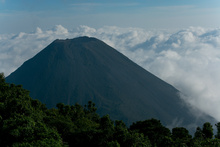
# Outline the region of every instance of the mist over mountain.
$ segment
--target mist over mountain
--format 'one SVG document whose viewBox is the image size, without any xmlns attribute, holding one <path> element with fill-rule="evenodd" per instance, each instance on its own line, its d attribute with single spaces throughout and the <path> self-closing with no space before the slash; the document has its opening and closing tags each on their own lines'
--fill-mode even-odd
<svg viewBox="0 0 220 147">
<path fill-rule="evenodd" d="M 80 38 L 61 40 L 56 40 L 32 58 L 27 61 L 20 67 L 6 78 L 7 82 L 11 83 L 20 84 L 25 88 L 29 90 L 31 97 L 38 99 L 47 105 L 49 108 L 54 107 L 60 102 L 71 105 L 76 103 L 85 104 L 90 100 L 94 102 L 98 108 L 98 113 L 102 115 L 109 114 L 114 119 L 122 120 L 128 124 L 139 120 L 143 120 L 151 118 L 156 118 L 162 121 L 165 125 L 184 126 L 188 127 L 193 124 L 197 126 L 200 125 L 206 121 L 210 121 L 211 117 L 202 114 L 201 117 L 193 115 L 190 108 L 179 96 L 179 91 L 172 86 L 163 81 L 147 71 L 133 62 L 125 56 L 103 42 L 95 38 L 83 37 L 78 37 Z"/>
</svg>

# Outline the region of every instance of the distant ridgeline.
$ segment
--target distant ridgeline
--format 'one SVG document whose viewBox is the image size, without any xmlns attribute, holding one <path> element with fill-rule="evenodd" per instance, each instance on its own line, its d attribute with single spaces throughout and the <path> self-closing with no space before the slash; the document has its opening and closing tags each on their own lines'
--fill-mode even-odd
<svg viewBox="0 0 220 147">
<path fill-rule="evenodd" d="M 187 146 L 191 147 L 200 146 L 220 146 L 220 123 L 216 124 L 218 130 L 214 140 L 213 135 L 213 130 L 212 125 L 208 122 L 204 123 L 202 128 L 198 127 L 195 132 L 194 137 L 191 136 L 186 128 L 182 127 L 176 127 L 172 129 L 172 131 L 162 125 L 158 119 L 150 119 L 133 123 L 128 129 L 124 122 L 118 120 L 112 121 L 109 115 L 105 115 L 101 117 L 96 113 L 97 108 L 96 108 L 94 103 L 90 101 L 84 107 L 78 104 L 72 105 L 66 105 L 62 103 L 58 103 L 55 108 L 48 109 L 47 107 L 38 100 L 35 100 L 30 97 L 28 91 L 24 89 L 19 85 L 9 84 L 5 83 L 4 75 L 0 73 L 0 146 L 54 146 L 58 147 L 65 146 L 115 146 L 130 147 L 137 146 L 150 147 L 156 146 L 160 147 L 181 146 Z"/>
<path fill-rule="evenodd" d="M 24 88 L 29 90 L 32 98 L 40 100 L 42 103 L 46 104 L 47 108 L 55 108 L 57 103 L 63 103 L 66 105 L 73 105 L 76 103 L 83 105 L 92 100 L 98 108 L 97 113 L 101 116 L 109 114 L 113 120 L 122 120 L 128 125 L 132 124 L 132 122 L 154 118 L 161 120 L 162 123 L 167 126 L 172 125 L 175 127 L 174 120 L 183 123 L 179 124 L 190 129 L 192 123 L 199 127 L 204 122 L 214 120 L 210 116 L 196 117 L 192 114 L 188 106 L 183 102 L 179 96 L 179 91 L 172 86 L 155 76 L 133 62 L 125 56 L 103 42 L 95 38 L 83 37 L 78 37 L 80 38 L 61 40 L 56 40 L 32 58 L 28 60 L 14 72 L 7 77 L 6 81 L 10 83 L 19 84 L 23 85 Z M 193 126 L 193 130 L 195 130 L 195 126 Z"/>
</svg>

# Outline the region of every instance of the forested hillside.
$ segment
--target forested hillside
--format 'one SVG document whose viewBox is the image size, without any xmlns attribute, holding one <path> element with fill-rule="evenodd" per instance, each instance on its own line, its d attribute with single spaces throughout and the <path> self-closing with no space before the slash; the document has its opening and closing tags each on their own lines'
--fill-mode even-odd
<svg viewBox="0 0 220 147">
<path fill-rule="evenodd" d="M 78 104 L 72 105 L 65 105 L 59 102 L 56 109 L 49 109 L 39 101 L 31 98 L 27 90 L 23 89 L 21 85 L 7 84 L 3 74 L 0 74 L 0 146 L 59 146 L 118 146 L 126 147 L 145 146 L 149 147 L 152 146 L 164 147 L 177 146 L 220 146 L 220 123 L 216 124 L 218 131 L 216 135 L 213 134 L 213 127 L 209 122 L 205 122 L 202 128 L 198 127 L 193 137 L 189 134 L 188 130 L 182 127 L 177 127 L 170 130 L 161 124 L 161 121 L 153 118 L 148 120 L 134 122 L 131 126 L 127 127 L 124 122 L 119 120 L 113 121 L 110 118 L 107 114 L 101 117 L 96 112 L 97 108 L 93 102 L 89 101 L 87 105 L 83 106 Z"/>
</svg>

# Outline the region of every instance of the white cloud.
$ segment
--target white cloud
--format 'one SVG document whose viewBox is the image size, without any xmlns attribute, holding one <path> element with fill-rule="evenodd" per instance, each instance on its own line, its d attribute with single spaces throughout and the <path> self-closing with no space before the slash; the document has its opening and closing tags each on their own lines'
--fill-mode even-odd
<svg viewBox="0 0 220 147">
<path fill-rule="evenodd" d="M 217 108 L 220 102 L 220 91 L 218 90 L 220 87 L 220 47 L 219 43 L 220 35 L 217 33 L 220 29 L 208 30 L 199 33 L 200 28 L 191 28 L 189 29 L 180 31 L 170 36 L 166 43 L 161 44 L 161 48 L 163 48 L 163 50 L 156 53 L 156 57 L 153 57 L 150 62 L 145 62 L 142 66 L 155 74 L 159 77 L 172 84 L 181 91 L 188 96 L 184 99 L 198 108 L 220 120 L 220 109 Z"/>
<path fill-rule="evenodd" d="M 121 28 L 113 26 L 107 26 L 96 29 L 86 26 L 81 26 L 72 30 L 68 30 L 60 25 L 58 25 L 49 30 L 44 30 L 37 28 L 35 32 L 30 33 L 8 34 L 0 35 L 0 44 L 1 48 L 0 53 L 0 72 L 4 72 L 6 76 L 20 66 L 23 62 L 32 57 L 51 42 L 56 39 L 74 38 L 78 36 L 92 36 L 102 40 L 115 48 L 146 69 L 174 86 L 188 96 L 183 99 L 203 111 L 213 116 L 220 121 L 220 110 L 219 106 L 220 102 L 220 35 L 220 28 L 212 29 L 207 29 L 199 27 L 192 27 L 171 33 L 163 31 L 148 31 L 138 28 Z"/>
<path fill-rule="evenodd" d="M 68 30 L 61 25 L 56 25 L 51 31 L 51 33 L 54 33 L 58 35 L 68 35 Z M 50 32 L 50 31 L 49 30 L 49 32 Z"/>
</svg>

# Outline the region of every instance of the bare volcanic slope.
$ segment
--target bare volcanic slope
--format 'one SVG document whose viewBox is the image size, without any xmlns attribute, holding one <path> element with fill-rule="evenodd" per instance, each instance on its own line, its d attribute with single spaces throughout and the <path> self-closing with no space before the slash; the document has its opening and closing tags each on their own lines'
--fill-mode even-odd
<svg viewBox="0 0 220 147">
<path fill-rule="evenodd" d="M 200 120 L 202 124 L 205 122 L 200 119 L 196 119 L 190 112 L 189 109 L 180 98 L 176 89 L 139 66 L 117 51 L 103 42 L 95 38 L 83 37 L 78 37 L 80 38 L 61 40 L 56 40 L 32 58 L 27 61 L 13 73 L 6 78 L 6 81 L 10 83 L 21 84 L 25 88 L 29 90 L 32 98 L 38 99 L 44 103 L 50 108 L 55 107 L 57 103 L 61 102 L 67 104 L 73 104 L 78 103 L 84 105 L 90 100 L 94 102 L 98 108 L 98 113 L 101 115 L 109 114 L 112 119 L 122 120 L 128 124 L 138 120 L 143 120 L 153 118 L 159 119 L 166 125 L 172 124 L 174 120 L 181 120 L 183 126 L 193 123 L 197 120 Z"/>
</svg>

